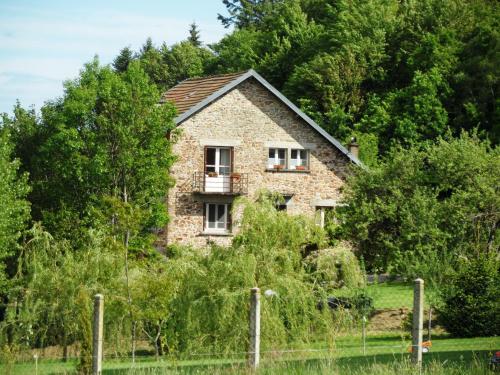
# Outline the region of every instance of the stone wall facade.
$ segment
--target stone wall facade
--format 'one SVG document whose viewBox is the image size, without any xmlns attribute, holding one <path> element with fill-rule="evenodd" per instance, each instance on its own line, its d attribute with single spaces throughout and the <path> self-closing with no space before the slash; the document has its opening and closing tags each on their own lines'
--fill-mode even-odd
<svg viewBox="0 0 500 375">
<path fill-rule="evenodd" d="M 287 212 L 314 215 L 317 206 L 328 200 L 335 201 L 340 198 L 340 189 L 344 182 L 349 162 L 348 158 L 259 83 L 253 79 L 248 79 L 203 109 L 180 124 L 181 133 L 173 151 L 179 158 L 170 171 L 177 184 L 170 191 L 168 197 L 168 209 L 171 220 L 162 236 L 162 245 L 177 243 L 193 245 L 197 247 L 206 246 L 209 240 L 223 245 L 231 243 L 231 235 L 217 236 L 207 234 L 203 232 L 204 212 L 204 202 L 225 203 L 234 200 L 232 196 L 203 195 L 193 193 L 193 173 L 204 171 L 204 146 L 231 146 L 234 150 L 234 172 L 248 174 L 248 195 L 251 199 L 262 188 L 293 196 L 287 208 Z M 309 171 L 271 171 L 267 169 L 269 147 L 303 148 L 309 150 Z M 233 226 L 232 233 L 238 230 Z"/>
</svg>

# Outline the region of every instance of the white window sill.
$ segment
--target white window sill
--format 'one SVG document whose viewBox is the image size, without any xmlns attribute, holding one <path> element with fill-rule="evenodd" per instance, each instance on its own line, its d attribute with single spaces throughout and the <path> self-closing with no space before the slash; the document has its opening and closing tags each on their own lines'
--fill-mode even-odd
<svg viewBox="0 0 500 375">
<path fill-rule="evenodd" d="M 281 173 L 307 173 L 305 174 L 312 172 L 308 169 L 303 170 L 293 169 L 280 169 L 272 168 L 268 168 L 264 171 L 268 172 Z"/>
<path fill-rule="evenodd" d="M 227 231 L 212 231 L 206 230 L 202 232 L 201 231 L 200 236 L 220 236 L 224 237 L 233 236 L 233 235 L 231 232 Z"/>
</svg>

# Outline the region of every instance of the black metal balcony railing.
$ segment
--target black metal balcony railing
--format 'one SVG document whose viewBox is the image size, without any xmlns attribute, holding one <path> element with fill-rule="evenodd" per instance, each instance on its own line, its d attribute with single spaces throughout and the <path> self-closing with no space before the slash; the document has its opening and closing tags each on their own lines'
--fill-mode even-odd
<svg viewBox="0 0 500 375">
<path fill-rule="evenodd" d="M 203 172 L 194 172 L 193 177 L 193 192 L 208 194 L 225 194 L 232 195 L 247 194 L 248 190 L 248 173 L 232 173 L 228 175 L 219 175 L 213 172 L 206 174 Z"/>
</svg>

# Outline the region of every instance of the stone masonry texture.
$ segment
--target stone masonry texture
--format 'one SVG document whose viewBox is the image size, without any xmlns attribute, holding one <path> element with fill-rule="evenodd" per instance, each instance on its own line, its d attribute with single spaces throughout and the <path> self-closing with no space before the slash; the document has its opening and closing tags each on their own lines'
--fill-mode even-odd
<svg viewBox="0 0 500 375">
<path fill-rule="evenodd" d="M 224 246 L 231 242 L 232 236 L 210 236 L 203 233 L 203 199 L 209 199 L 192 193 L 193 174 L 195 171 L 202 172 L 204 168 L 204 146 L 202 140 L 227 140 L 234 141 L 234 172 L 248 174 L 248 196 L 253 199 L 260 189 L 293 195 L 288 211 L 291 215 L 298 213 L 313 216 L 315 212 L 314 200 L 327 199 L 338 200 L 340 196 L 340 189 L 344 183 L 349 164 L 349 159 L 300 118 L 277 98 L 254 79 L 248 79 L 179 125 L 181 133 L 173 149 L 178 158 L 170 171 L 176 182 L 175 187 L 170 190 L 168 196 L 168 209 L 171 220 L 166 229 L 161 233 L 159 246 L 163 246 L 176 243 L 198 247 L 205 246 L 211 241 Z M 267 172 L 268 146 L 270 142 L 291 142 L 303 145 L 314 145 L 309 152 L 309 173 L 291 172 Z M 231 201 L 230 197 L 220 197 L 219 203 Z M 211 201 L 216 202 L 219 198 L 210 196 Z M 232 233 L 237 232 L 237 227 L 233 226 Z M 209 146 L 219 146 L 215 142 Z"/>
</svg>

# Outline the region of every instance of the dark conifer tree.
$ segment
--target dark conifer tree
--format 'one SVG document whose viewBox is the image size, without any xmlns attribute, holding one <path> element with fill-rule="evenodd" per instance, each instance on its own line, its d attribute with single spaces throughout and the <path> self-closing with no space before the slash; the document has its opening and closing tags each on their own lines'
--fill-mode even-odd
<svg viewBox="0 0 500 375">
<path fill-rule="evenodd" d="M 122 72 L 126 71 L 130 63 L 133 59 L 133 53 L 131 49 L 127 46 L 121 50 L 118 56 L 114 59 L 113 64 L 112 64 L 114 69 L 118 72 Z"/>
<path fill-rule="evenodd" d="M 196 47 L 200 47 L 202 44 L 201 40 L 200 39 L 200 32 L 196 23 L 194 21 L 190 26 L 189 32 L 189 36 L 187 40 L 193 45 Z"/>
</svg>

